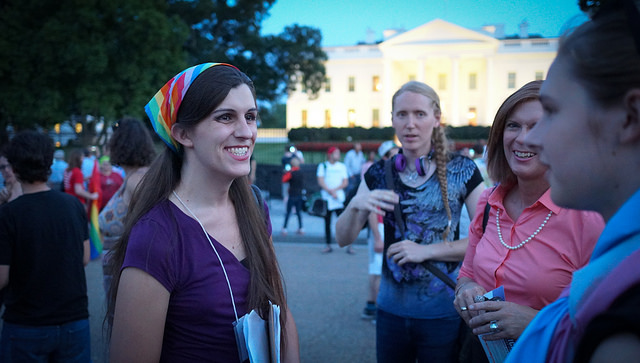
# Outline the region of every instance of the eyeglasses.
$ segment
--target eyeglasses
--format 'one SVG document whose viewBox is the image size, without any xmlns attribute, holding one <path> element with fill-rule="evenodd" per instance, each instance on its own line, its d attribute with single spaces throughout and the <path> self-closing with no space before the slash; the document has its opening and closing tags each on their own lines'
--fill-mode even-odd
<svg viewBox="0 0 640 363">
<path fill-rule="evenodd" d="M 0 165 L 0 171 L 4 171 L 5 169 L 9 167 L 9 165 L 7 164 L 3 164 L 5 165 Z"/>
</svg>

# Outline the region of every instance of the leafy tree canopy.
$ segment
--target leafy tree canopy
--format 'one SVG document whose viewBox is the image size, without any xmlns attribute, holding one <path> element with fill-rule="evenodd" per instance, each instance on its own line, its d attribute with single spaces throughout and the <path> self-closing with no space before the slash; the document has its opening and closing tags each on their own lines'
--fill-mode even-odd
<svg viewBox="0 0 640 363">
<path fill-rule="evenodd" d="M 276 100 L 302 82 L 313 97 L 321 87 L 325 72 L 323 62 L 327 58 L 321 47 L 321 32 L 317 29 L 293 24 L 278 36 L 260 36 L 261 24 L 275 0 L 211 0 L 207 1 L 169 0 L 1 0 L 0 5 L 0 75 L 0 137 L 9 122 L 19 129 L 39 125 L 46 127 L 76 115 L 93 115 L 111 121 L 126 115 L 144 117 L 143 107 L 151 97 L 168 79 L 187 66 L 208 61 L 233 63 L 253 79 L 261 102 L 270 102 Z"/>
</svg>

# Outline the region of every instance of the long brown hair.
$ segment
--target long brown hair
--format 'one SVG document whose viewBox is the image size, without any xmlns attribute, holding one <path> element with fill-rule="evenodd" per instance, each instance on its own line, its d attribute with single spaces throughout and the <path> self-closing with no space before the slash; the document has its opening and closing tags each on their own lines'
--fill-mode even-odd
<svg viewBox="0 0 640 363">
<path fill-rule="evenodd" d="M 68 166 L 66 170 L 70 171 L 75 168 L 81 168 L 82 164 L 83 156 L 83 151 L 79 149 L 75 149 L 70 152 Z"/>
<path fill-rule="evenodd" d="M 431 138 L 432 146 L 434 153 L 437 177 L 439 182 L 442 199 L 449 222 L 452 222 L 452 214 L 448 197 L 447 172 L 447 164 L 450 160 L 449 143 L 445 133 L 444 126 L 441 124 L 434 128 Z M 395 101 L 399 95 L 406 92 L 410 92 L 422 95 L 432 100 L 432 105 L 435 115 L 440 116 L 441 112 L 439 96 L 431 87 L 421 82 L 415 81 L 410 81 L 402 86 L 392 97 L 392 107 L 395 107 Z M 451 230 L 451 223 L 448 223 L 442 237 L 445 242 Z"/>
<path fill-rule="evenodd" d="M 287 307 L 281 275 L 274 248 L 268 232 L 262 205 L 258 207 L 246 175 L 234 180 L 230 186 L 229 195 L 234 207 L 243 244 L 247 254 L 247 260 L 250 267 L 250 277 L 247 310 L 257 309 L 262 317 L 267 317 L 270 301 L 281 307 L 282 339 L 284 347 L 286 334 L 285 328 Z M 166 147 L 164 152 L 155 159 L 133 194 L 128 213 L 125 220 L 125 231 L 110 255 L 111 263 L 110 267 L 113 279 L 109 293 L 106 320 L 108 329 L 110 329 L 114 311 L 121 271 L 131 231 L 137 221 L 159 203 L 167 199 L 180 182 L 183 162 L 183 150 L 179 149 L 177 153 Z M 232 67 L 222 66 L 208 68 L 194 80 L 181 103 L 176 122 L 187 128 L 193 128 L 215 109 L 226 97 L 231 89 L 243 84 L 248 85 L 255 97 L 255 91 L 251 80 L 243 73 Z"/>
</svg>

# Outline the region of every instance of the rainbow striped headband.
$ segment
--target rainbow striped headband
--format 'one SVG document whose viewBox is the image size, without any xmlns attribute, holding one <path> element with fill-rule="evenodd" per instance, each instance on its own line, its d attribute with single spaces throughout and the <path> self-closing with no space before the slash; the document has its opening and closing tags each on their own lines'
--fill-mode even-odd
<svg viewBox="0 0 640 363">
<path fill-rule="evenodd" d="M 177 118 L 177 114 L 181 103 L 189 87 L 196 78 L 203 72 L 209 68 L 214 66 L 221 65 L 229 66 L 237 69 L 235 66 L 224 63 L 204 63 L 186 69 L 179 73 L 168 81 L 154 96 L 145 107 L 145 111 L 149 118 L 156 133 L 172 151 L 177 152 L 179 145 L 171 136 L 171 129 Z"/>
</svg>

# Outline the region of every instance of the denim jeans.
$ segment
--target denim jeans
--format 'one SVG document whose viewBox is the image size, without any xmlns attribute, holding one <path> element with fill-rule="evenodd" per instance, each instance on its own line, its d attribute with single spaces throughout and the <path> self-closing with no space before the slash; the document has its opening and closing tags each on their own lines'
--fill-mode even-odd
<svg viewBox="0 0 640 363">
<path fill-rule="evenodd" d="M 388 313 L 382 310 L 378 309 L 376 321 L 376 329 L 377 363 L 400 363 L 431 362 L 457 362 L 458 356 L 456 346 L 460 321 L 459 317 L 432 319 L 421 319 L 405 318 Z"/>
<path fill-rule="evenodd" d="M 303 229 L 302 214 L 303 202 L 302 195 L 295 196 L 289 196 L 286 207 L 286 211 L 283 228 L 286 229 L 291 212 L 295 206 L 296 213 L 298 220 L 299 229 Z"/>
<path fill-rule="evenodd" d="M 91 362 L 90 345 L 90 335 L 89 320 L 85 319 L 60 325 L 46 326 L 30 326 L 13 324 L 4 322 L 0 341 L 0 362 L 53 362 L 82 363 Z"/>
</svg>

